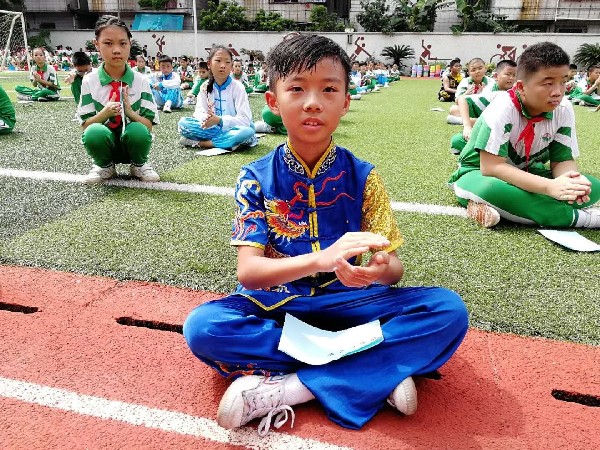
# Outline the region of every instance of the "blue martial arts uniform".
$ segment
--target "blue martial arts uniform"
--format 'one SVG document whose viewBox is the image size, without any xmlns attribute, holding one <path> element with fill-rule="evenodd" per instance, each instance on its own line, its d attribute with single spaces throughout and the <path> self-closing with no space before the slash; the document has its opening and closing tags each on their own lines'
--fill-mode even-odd
<svg viewBox="0 0 600 450">
<path fill-rule="evenodd" d="M 406 377 L 434 371 L 447 361 L 458 347 L 467 330 L 468 320 L 465 305 L 457 293 L 438 287 L 393 287 L 377 284 L 362 289 L 346 287 L 331 273 L 320 273 L 267 289 L 251 290 L 239 285 L 232 295 L 199 306 L 191 312 L 184 324 L 184 335 L 193 353 L 204 362 L 229 378 L 252 374 L 274 375 L 296 372 L 300 380 L 324 407 L 329 418 L 344 427 L 359 429 L 384 405 L 389 394 Z M 392 244 L 385 250 L 394 252 L 403 241 L 394 218 L 388 198 L 380 178 L 369 163 L 360 160 L 347 150 L 332 143 L 311 172 L 288 142 L 279 146 L 268 155 L 242 168 L 236 187 L 237 212 L 233 223 L 232 246 L 247 245 L 263 249 L 267 257 L 282 258 L 324 250 L 347 232 L 368 231 L 385 235 Z M 336 331 L 380 319 L 384 341 L 373 348 L 320 366 L 311 366 L 296 360 L 277 349 L 286 312 L 316 327 Z"/>
</svg>

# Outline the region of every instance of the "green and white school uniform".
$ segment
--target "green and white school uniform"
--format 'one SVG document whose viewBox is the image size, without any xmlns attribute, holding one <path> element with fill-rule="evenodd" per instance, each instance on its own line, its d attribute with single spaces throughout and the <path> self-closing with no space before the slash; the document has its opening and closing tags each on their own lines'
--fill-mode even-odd
<svg viewBox="0 0 600 450">
<path fill-rule="evenodd" d="M 147 162 L 152 140 L 152 135 L 146 126 L 138 122 L 131 122 L 124 114 L 107 120 L 104 124 L 94 123 L 87 127 L 83 134 L 82 140 L 87 152 L 98 166 L 107 167 L 114 163 L 130 163 L 140 166 Z M 155 124 L 159 123 L 157 108 L 147 78 L 139 73 L 126 66 L 124 75 L 118 80 L 114 80 L 105 72 L 103 63 L 97 71 L 89 74 L 84 77 L 81 90 L 81 98 L 76 115 L 81 125 L 101 111 L 113 95 L 117 94 L 117 101 L 120 101 L 120 94 L 125 86 L 129 86 L 129 101 L 133 110 L 143 117 Z"/>
<path fill-rule="evenodd" d="M 584 92 L 592 87 L 593 83 L 586 77 L 578 82 L 577 86 L 580 90 L 571 94 L 569 98 L 574 98 L 578 100 L 583 101 L 588 105 L 596 106 L 600 105 L 600 96 L 599 92 L 600 88 L 598 88 L 594 91 L 589 94 L 584 94 Z"/>
<path fill-rule="evenodd" d="M 12 132 L 16 122 L 16 116 L 14 107 L 10 99 L 3 88 L 0 85 L 0 135 L 5 134 Z"/>
<path fill-rule="evenodd" d="M 520 223 L 554 227 L 568 227 L 577 225 L 579 217 L 578 209 L 590 206 L 600 200 L 600 180 L 585 174 L 592 184 L 591 199 L 587 203 L 579 205 L 557 200 L 549 196 L 526 191 L 495 177 L 482 176 L 480 168 L 480 152 L 485 151 L 506 158 L 507 163 L 517 168 L 545 178 L 552 178 L 551 170 L 545 165 L 549 162 L 560 162 L 574 159 L 579 153 L 575 129 L 575 115 L 571 104 L 565 97 L 555 110 L 533 118 L 523 106 L 516 92 L 512 90 L 507 92 L 500 92 L 494 102 L 494 107 L 486 109 L 474 126 L 470 140 L 459 156 L 459 168 L 452 174 L 449 183 L 461 204 L 466 207 L 469 200 L 487 204 L 495 208 L 503 218 Z M 530 148 L 527 153 L 526 144 Z"/>
<path fill-rule="evenodd" d="M 146 66 L 144 66 L 144 68 L 141 72 L 137 66 L 136 66 L 131 69 L 135 72 L 137 72 L 145 76 L 151 76 L 152 74 L 150 67 Z"/>
<path fill-rule="evenodd" d="M 486 86 L 494 84 L 494 79 L 488 76 L 484 76 L 480 84 L 475 84 L 470 76 L 469 77 L 463 78 L 461 82 L 457 85 L 455 97 L 457 99 L 462 95 L 464 95 L 468 88 L 474 85 L 475 89 L 472 95 L 481 94 L 485 90 Z"/>
<path fill-rule="evenodd" d="M 48 64 L 44 64 L 42 68 L 36 65 L 33 66 L 30 74 L 30 78 L 34 87 L 33 88 L 25 86 L 16 86 L 15 90 L 18 94 L 30 96 L 32 100 L 36 101 L 43 97 L 48 100 L 59 100 L 59 92 L 60 88 L 57 75 L 54 67 Z M 34 76 L 36 73 L 45 81 L 53 83 L 54 88 L 39 84 L 35 81 Z"/>
</svg>

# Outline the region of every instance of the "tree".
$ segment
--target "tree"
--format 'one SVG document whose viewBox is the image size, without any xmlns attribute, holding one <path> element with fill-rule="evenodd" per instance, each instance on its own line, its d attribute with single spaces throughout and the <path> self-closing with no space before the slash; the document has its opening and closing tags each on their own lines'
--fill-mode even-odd
<svg viewBox="0 0 600 450">
<path fill-rule="evenodd" d="M 400 71 L 402 72 L 403 68 L 406 66 L 402 60 L 414 57 L 414 50 L 411 46 L 405 45 L 395 45 L 393 46 L 388 46 L 383 49 L 380 56 L 391 59 L 397 64 Z"/>
<path fill-rule="evenodd" d="M 360 5 L 362 10 L 356 17 L 359 24 L 363 27 L 366 32 L 392 32 L 391 17 L 388 10 L 390 9 L 385 0 L 361 0 Z"/>
<path fill-rule="evenodd" d="M 385 33 L 400 32 L 418 32 L 433 31 L 437 14 L 441 0 L 394 0 L 395 6 L 392 12 L 385 0 L 361 0 L 361 6 L 363 11 L 357 15 L 357 22 L 368 32 L 381 32 Z"/>
<path fill-rule="evenodd" d="M 161 10 L 165 9 L 166 4 L 169 0 L 139 0 L 138 3 L 140 7 L 145 8 L 150 8 L 156 10 Z"/>
<path fill-rule="evenodd" d="M 311 23 L 308 29 L 311 31 L 326 32 L 344 31 L 344 24 L 335 13 L 329 13 L 326 7 L 322 5 L 317 5 L 312 8 L 309 19 Z"/>
<path fill-rule="evenodd" d="M 242 31 L 251 29 L 251 24 L 245 16 L 245 8 L 237 5 L 236 3 L 225 0 L 218 4 L 215 0 L 211 0 L 207 8 L 200 12 L 198 19 L 198 25 L 201 30 L 222 31 Z"/>
<path fill-rule="evenodd" d="M 38 48 L 36 47 L 43 48 L 54 54 L 55 50 L 49 43 L 50 41 L 50 34 L 49 30 L 40 30 L 38 34 L 29 36 L 28 39 L 28 44 L 31 49 Z"/>
<path fill-rule="evenodd" d="M 142 48 L 142 47 L 136 39 L 132 39 L 131 42 L 130 54 L 129 59 L 136 59 L 137 56 L 142 54 L 143 49 Z"/>
<path fill-rule="evenodd" d="M 0 8 L 1 10 L 5 10 L 19 12 L 24 11 L 25 7 L 24 6 L 24 1 L 22 0 L 0 0 Z"/>
<path fill-rule="evenodd" d="M 585 43 L 585 44 L 580 45 L 577 51 L 574 56 L 574 63 L 586 70 L 589 66 L 600 63 L 600 44 L 589 44 Z"/>
<path fill-rule="evenodd" d="M 295 21 L 283 18 L 278 12 L 267 12 L 263 9 L 261 9 L 256 13 L 252 28 L 257 31 L 291 31 L 296 30 L 297 26 Z"/>
<path fill-rule="evenodd" d="M 506 21 L 506 16 L 498 15 L 493 14 L 487 7 L 487 0 L 456 0 L 457 12 L 461 23 L 457 25 L 453 25 L 451 29 L 453 33 L 470 32 L 514 32 L 519 30 L 518 26 L 510 24 Z"/>
</svg>

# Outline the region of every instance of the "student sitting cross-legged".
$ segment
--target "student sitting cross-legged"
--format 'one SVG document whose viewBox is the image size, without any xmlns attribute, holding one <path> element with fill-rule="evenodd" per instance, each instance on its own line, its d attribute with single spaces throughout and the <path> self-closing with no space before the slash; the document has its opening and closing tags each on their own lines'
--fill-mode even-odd
<svg viewBox="0 0 600 450">
<path fill-rule="evenodd" d="M 256 145 L 255 131 L 248 96 L 241 82 L 233 79 L 231 72 L 233 61 L 233 54 L 229 48 L 220 45 L 212 48 L 208 58 L 208 64 L 210 71 L 209 80 L 201 85 L 196 101 L 196 105 L 193 117 L 183 117 L 178 123 L 179 132 L 182 136 L 180 144 L 187 147 L 218 148 L 216 149 L 234 150 L 243 145 L 252 146 Z"/>
<path fill-rule="evenodd" d="M 565 96 L 565 83 L 568 77 L 569 56 L 554 43 L 544 42 L 529 46 L 518 59 L 516 86 L 507 92 L 501 92 L 476 122 L 469 139 L 459 158 L 459 169 L 453 173 L 449 182 L 461 204 L 467 207 L 467 215 L 486 228 L 496 225 L 501 217 L 514 222 L 552 227 L 573 227 L 600 228 L 600 209 L 590 207 L 600 200 L 600 180 L 580 173 L 574 158 L 579 155 L 573 107 Z"/>
<path fill-rule="evenodd" d="M 350 60 L 341 46 L 323 36 L 297 35 L 281 41 L 267 56 L 270 86 L 265 98 L 273 113 L 280 115 L 288 132 L 287 142 L 276 147 L 271 153 L 241 169 L 236 188 L 237 212 L 233 222 L 232 245 L 237 248 L 237 273 L 240 284 L 232 295 L 196 307 L 184 322 L 183 333 L 193 354 L 225 377 L 236 380 L 227 389 L 218 407 L 217 422 L 224 428 L 235 429 L 260 417 L 259 435 L 267 434 L 273 420 L 277 429 L 289 418 L 294 419 L 292 406 L 316 399 L 332 421 L 346 428 L 359 429 L 387 404 L 404 414 L 416 413 L 417 395 L 412 377 L 436 370 L 454 354 L 467 330 L 467 311 L 461 298 L 454 292 L 440 287 L 391 287 L 402 278 L 404 267 L 396 252 L 403 242 L 381 179 L 374 167 L 333 142 L 332 134 L 350 106 L 349 82 Z M 308 365 L 277 349 L 286 312 L 314 326 L 335 331 L 379 320 L 384 340 L 371 348 L 322 365 Z M 360 264 L 368 251 L 372 252 L 369 263 Z"/>
</svg>

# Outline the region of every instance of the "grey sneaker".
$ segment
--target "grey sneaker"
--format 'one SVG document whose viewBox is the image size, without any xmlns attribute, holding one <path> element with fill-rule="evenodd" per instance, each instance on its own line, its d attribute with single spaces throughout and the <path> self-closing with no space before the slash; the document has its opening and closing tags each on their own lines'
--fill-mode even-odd
<svg viewBox="0 0 600 450">
<path fill-rule="evenodd" d="M 145 164 L 141 166 L 137 166 L 133 164 L 130 165 L 130 172 L 131 176 L 137 178 L 141 181 L 156 182 L 160 180 L 160 178 L 158 174 L 149 164 L 145 163 Z"/>
<path fill-rule="evenodd" d="M 86 184 L 95 184 L 107 180 L 116 176 L 117 174 L 114 164 L 107 167 L 102 167 L 95 165 L 93 165 L 90 171 L 83 181 Z"/>
<path fill-rule="evenodd" d="M 200 141 L 193 140 L 185 137 L 181 137 L 183 138 L 180 138 L 179 143 L 181 146 L 188 147 L 197 147 L 200 145 L 198 145 Z"/>
<path fill-rule="evenodd" d="M 584 221 L 581 227 L 586 228 L 596 229 L 600 228 L 600 208 L 593 207 L 595 208 L 587 208 L 579 210 L 579 217 L 584 216 Z"/>
<path fill-rule="evenodd" d="M 412 377 L 408 377 L 400 383 L 388 397 L 387 402 L 393 407 L 405 415 L 413 415 L 417 409 L 417 391 Z"/>
<path fill-rule="evenodd" d="M 254 419 L 263 417 L 257 430 L 260 437 L 267 434 L 271 425 L 270 421 L 274 419 L 273 426 L 278 429 L 288 420 L 288 412 L 291 416 L 291 426 L 293 426 L 295 415 L 291 407 L 283 404 L 285 379 L 291 375 L 265 377 L 253 375 L 241 377 L 234 381 L 226 391 L 219 405 L 217 416 L 217 422 L 222 428 L 232 429 L 240 427 Z"/>
<path fill-rule="evenodd" d="M 17 95 L 17 99 L 23 101 L 31 101 L 33 100 L 31 96 L 30 95 L 18 94 Z"/>
<path fill-rule="evenodd" d="M 47 97 L 45 97 L 41 96 L 43 97 L 38 97 L 37 100 L 39 102 L 48 102 L 51 100 Z"/>
<path fill-rule="evenodd" d="M 274 131 L 273 127 L 269 125 L 265 122 L 261 120 L 260 121 L 256 121 L 254 124 L 256 133 L 273 133 Z"/>
</svg>

